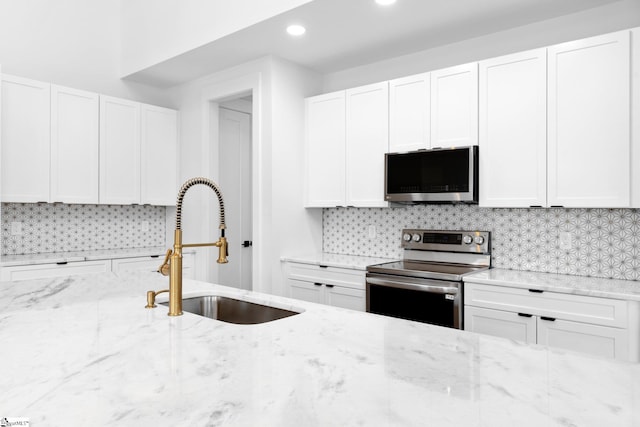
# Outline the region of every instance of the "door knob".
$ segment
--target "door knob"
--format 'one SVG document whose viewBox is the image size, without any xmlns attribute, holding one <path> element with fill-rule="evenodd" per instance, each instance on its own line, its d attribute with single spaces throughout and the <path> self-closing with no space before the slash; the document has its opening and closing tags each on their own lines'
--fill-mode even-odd
<svg viewBox="0 0 640 427">
<path fill-rule="evenodd" d="M 247 247 L 253 246 L 252 245 L 252 241 L 248 241 L 248 240 L 243 242 L 242 246 L 246 248 Z"/>
</svg>

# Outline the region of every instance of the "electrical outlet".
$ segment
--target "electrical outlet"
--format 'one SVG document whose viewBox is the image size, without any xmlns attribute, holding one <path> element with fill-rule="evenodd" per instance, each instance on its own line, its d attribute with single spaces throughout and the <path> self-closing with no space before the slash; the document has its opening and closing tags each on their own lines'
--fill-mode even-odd
<svg viewBox="0 0 640 427">
<path fill-rule="evenodd" d="M 376 238 L 377 232 L 376 234 L 376 229 L 375 225 L 370 225 L 368 228 L 368 234 L 369 238 L 373 239 Z"/>
<path fill-rule="evenodd" d="M 560 232 L 559 238 L 560 244 L 560 249 L 565 250 L 570 250 L 572 247 L 572 234 L 568 232 Z"/>
<path fill-rule="evenodd" d="M 23 233 L 22 226 L 22 222 L 11 222 L 11 236 L 21 236 Z"/>
<path fill-rule="evenodd" d="M 149 232 L 149 222 L 147 221 L 142 221 L 141 224 L 141 231 L 144 232 Z"/>
</svg>

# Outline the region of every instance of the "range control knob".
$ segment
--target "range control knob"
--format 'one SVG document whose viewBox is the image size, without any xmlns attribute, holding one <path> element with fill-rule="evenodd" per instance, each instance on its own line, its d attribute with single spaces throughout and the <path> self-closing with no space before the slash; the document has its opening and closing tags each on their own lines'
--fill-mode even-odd
<svg viewBox="0 0 640 427">
<path fill-rule="evenodd" d="M 412 237 L 411 234 L 407 233 L 403 234 L 403 240 L 407 242 L 411 241 Z"/>
<path fill-rule="evenodd" d="M 481 245 L 485 242 L 485 238 L 482 236 L 476 236 L 474 239 L 475 244 L 480 245 Z"/>
<path fill-rule="evenodd" d="M 420 242 L 421 238 L 420 234 L 416 233 L 414 234 L 413 234 L 412 238 L 414 242 Z"/>
<path fill-rule="evenodd" d="M 468 235 L 464 235 L 462 239 L 463 243 L 467 244 L 467 245 L 472 243 L 473 241 L 473 240 L 472 236 Z"/>
</svg>

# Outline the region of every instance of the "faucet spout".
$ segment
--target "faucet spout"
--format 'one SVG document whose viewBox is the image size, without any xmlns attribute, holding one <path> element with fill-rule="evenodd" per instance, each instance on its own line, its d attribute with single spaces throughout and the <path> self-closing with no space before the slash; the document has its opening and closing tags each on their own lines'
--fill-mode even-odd
<svg viewBox="0 0 640 427">
<path fill-rule="evenodd" d="M 169 297 L 169 316 L 182 316 L 182 249 L 186 247 L 195 247 L 214 246 L 219 248 L 219 250 L 217 262 L 221 264 L 227 263 L 228 249 L 228 243 L 224 233 L 226 228 L 225 221 L 224 203 L 221 192 L 216 184 L 207 178 L 199 177 L 187 180 L 182 186 L 178 194 L 176 209 L 176 228 L 174 232 L 174 241 L 173 250 L 169 249 L 163 262 L 158 271 L 164 275 L 168 275 L 170 280 Z M 220 218 L 219 228 L 220 230 L 220 237 L 216 242 L 208 243 L 182 244 L 182 206 L 184 197 L 188 189 L 197 184 L 205 185 L 211 188 L 216 194 L 219 202 Z"/>
</svg>

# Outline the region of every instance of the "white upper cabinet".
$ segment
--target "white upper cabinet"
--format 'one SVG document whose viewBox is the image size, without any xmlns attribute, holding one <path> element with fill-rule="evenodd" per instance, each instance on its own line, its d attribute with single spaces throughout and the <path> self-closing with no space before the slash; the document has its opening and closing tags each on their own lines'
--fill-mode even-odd
<svg viewBox="0 0 640 427">
<path fill-rule="evenodd" d="M 550 206 L 579 207 L 630 207 L 630 31 L 624 31 L 558 45 L 548 48 L 548 179 L 548 202 Z"/>
<path fill-rule="evenodd" d="M 403 152 L 430 148 L 430 73 L 416 75 L 397 79 L 389 81 L 389 152 Z"/>
<path fill-rule="evenodd" d="M 51 85 L 51 202 L 98 204 L 98 195 L 99 181 L 98 162 L 99 138 L 99 94 L 53 85 Z"/>
<path fill-rule="evenodd" d="M 479 113 L 480 205 L 490 207 L 525 207 L 546 205 L 546 49 L 532 50 L 479 62 Z"/>
<path fill-rule="evenodd" d="M 306 169 L 306 188 L 305 207 L 329 207 L 342 206 L 346 205 L 345 164 L 346 135 L 345 120 L 345 92 L 341 91 L 308 98 L 305 101 L 306 129 Z"/>
<path fill-rule="evenodd" d="M 631 102 L 632 132 L 631 130 L 632 140 L 632 166 L 631 175 L 632 207 L 636 208 L 640 208 L 640 28 L 636 28 L 631 31 L 631 36 L 632 40 L 631 45 L 632 48 L 631 57 L 632 62 L 631 67 L 632 72 L 631 81 L 631 91 L 632 97 Z"/>
<path fill-rule="evenodd" d="M 155 205 L 175 205 L 178 189 L 177 165 L 178 161 L 178 114 L 175 110 L 149 105 L 141 104 L 141 203 Z"/>
<path fill-rule="evenodd" d="M 100 95 L 100 203 L 107 204 L 140 204 L 140 103 Z"/>
<path fill-rule="evenodd" d="M 431 148 L 478 145 L 478 63 L 471 63 L 431 72 Z"/>
<path fill-rule="evenodd" d="M 388 83 L 384 82 L 346 90 L 346 165 L 347 205 L 363 207 L 387 207 L 388 203 L 384 201 L 384 155 L 388 152 L 389 142 L 389 112 Z"/>
<path fill-rule="evenodd" d="M 1 138 L 2 142 L 0 155 L 2 172 L 1 183 L 1 202 L 49 202 L 50 119 L 50 84 L 3 74 L 2 79 Z"/>
</svg>

